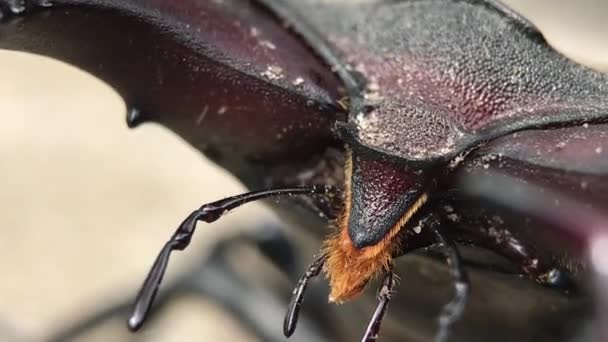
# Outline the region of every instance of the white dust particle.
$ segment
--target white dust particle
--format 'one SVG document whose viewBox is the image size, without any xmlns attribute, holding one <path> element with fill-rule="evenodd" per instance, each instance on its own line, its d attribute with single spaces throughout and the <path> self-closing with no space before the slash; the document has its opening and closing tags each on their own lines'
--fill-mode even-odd
<svg viewBox="0 0 608 342">
<path fill-rule="evenodd" d="M 364 121 L 365 117 L 364 113 L 363 112 L 359 112 L 356 117 L 357 122 L 360 124 Z"/>
<path fill-rule="evenodd" d="M 447 215 L 447 218 L 452 221 L 454 222 L 458 222 L 460 218 L 459 215 L 452 213 L 454 214 L 451 214 Z"/>
<path fill-rule="evenodd" d="M 267 69 L 263 72 L 260 74 L 270 80 L 278 80 L 283 78 L 284 77 L 282 67 L 272 65 L 267 67 Z"/>
<path fill-rule="evenodd" d="M 260 45 L 269 49 L 274 50 L 276 49 L 276 46 L 271 42 L 267 40 L 263 40 L 259 42 Z"/>
<path fill-rule="evenodd" d="M 376 92 L 379 91 L 380 87 L 378 83 L 374 81 L 368 84 L 368 90 L 372 92 Z"/>
<path fill-rule="evenodd" d="M 449 169 L 452 170 L 459 166 L 465 159 L 465 158 L 464 154 L 461 154 L 457 156 L 451 161 L 450 162 L 448 166 Z"/>
<path fill-rule="evenodd" d="M 504 219 L 503 221 L 502 217 L 496 215 L 492 217 L 493 221 L 497 223 L 502 225 L 503 223 L 504 225 Z"/>
<path fill-rule="evenodd" d="M 422 227 L 420 223 L 419 224 L 413 227 L 413 231 L 417 234 L 420 234 L 422 230 Z"/>
<path fill-rule="evenodd" d="M 203 109 L 203 110 L 197 118 L 196 121 L 196 125 L 199 126 L 201 125 L 203 121 L 207 114 L 209 108 L 206 104 L 205 106 Z"/>
</svg>

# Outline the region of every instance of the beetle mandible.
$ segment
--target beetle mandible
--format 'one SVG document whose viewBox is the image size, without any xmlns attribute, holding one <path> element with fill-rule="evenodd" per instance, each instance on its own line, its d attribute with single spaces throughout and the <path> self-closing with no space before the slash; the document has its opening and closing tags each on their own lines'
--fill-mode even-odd
<svg viewBox="0 0 608 342">
<path fill-rule="evenodd" d="M 198 221 L 213 222 L 231 209 L 251 201 L 276 196 L 315 195 L 299 203 L 335 223 L 319 253 L 298 284 L 284 324 L 285 336 L 293 334 L 308 281 L 325 270 L 331 287 L 330 301 L 341 302 L 356 298 L 374 276 L 382 275 L 378 306 L 362 340 L 375 340 L 395 285 L 393 259 L 439 242 L 444 247 L 456 278 L 456 295 L 442 316 L 438 338 L 443 340 L 463 309 L 469 282 L 454 240 L 490 249 L 516 263 L 522 272 L 541 284 L 568 288 L 572 262 L 554 262 L 562 256 L 552 248 L 537 245 L 522 222 L 487 211 L 472 210 L 463 204 L 471 198 L 471 175 L 506 174 L 550 188 L 555 182 L 562 192 L 585 195 L 603 211 L 607 200 L 600 190 L 607 170 L 605 161 L 608 77 L 572 62 L 552 49 L 533 25 L 497 1 L 468 0 L 374 1 L 348 4 L 338 1 L 171 1 L 167 0 L 99 1 L 1 1 L 0 48 L 28 51 L 61 59 L 90 72 L 112 85 L 129 103 L 128 124 L 133 127 L 147 121 L 157 121 L 178 133 L 210 158 L 239 177 L 251 189 L 268 188 L 205 205 L 188 216 L 162 250 L 138 296 L 129 327 L 139 329 L 149 311 L 172 250 L 186 248 Z M 492 217 L 491 226 L 484 226 L 485 217 Z"/>
</svg>

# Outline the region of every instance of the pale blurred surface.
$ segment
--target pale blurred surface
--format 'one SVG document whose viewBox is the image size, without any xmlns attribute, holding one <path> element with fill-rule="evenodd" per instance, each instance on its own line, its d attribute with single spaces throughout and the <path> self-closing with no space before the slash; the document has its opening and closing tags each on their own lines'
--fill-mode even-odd
<svg viewBox="0 0 608 342">
<path fill-rule="evenodd" d="M 244 190 L 234 179 L 206 161 L 195 151 L 169 132 L 153 125 L 145 125 L 135 130 L 127 130 L 124 118 L 124 104 L 111 89 L 91 77 L 61 63 L 28 55 L 0 51 L 0 208 L 0 268 L 3 274 L 0 288 L 0 341 L 38 341 L 102 303 L 109 303 L 134 293 L 159 249 L 181 219 L 198 205 Z M 604 70 L 608 69 L 608 1 L 510 0 L 506 1 L 537 24 L 555 46 L 576 60 Z M 199 299 L 181 300 L 173 304 L 160 320 L 161 326 L 139 338 L 146 341 L 250 341 L 253 337 L 236 322 L 209 301 Z M 272 219 L 270 212 L 258 205 L 251 205 L 198 232 L 188 253 L 179 253 L 173 258 L 168 277 L 183 271 L 188 263 L 201 258 L 210 241 L 257 220 Z M 122 316 L 82 339 L 88 341 L 119 341 L 128 339 Z"/>
<path fill-rule="evenodd" d="M 123 103 L 110 88 L 77 70 L 57 62 L 32 56 L 1 51 L 2 76 L 0 87 L 1 119 L 0 134 L 0 177 L 2 181 L 0 227 L 0 267 L 4 276 L 0 286 L 0 322 L 17 330 L 17 334 L 35 341 L 98 305 L 120 299 L 139 285 L 159 249 L 181 219 L 200 204 L 240 192 L 244 189 L 232 177 L 206 161 L 195 151 L 170 132 L 154 125 L 145 125 L 135 130 L 126 129 Z M 195 301 L 178 303 L 170 321 L 179 324 L 149 339 L 155 341 L 181 340 L 186 328 L 188 336 L 199 331 L 203 337 L 217 326 L 228 327 L 229 323 L 217 325 L 218 315 L 201 315 L 199 311 L 208 311 L 210 304 Z M 187 261 L 202 257 L 204 242 L 228 233 L 231 227 L 242 227 L 241 220 L 254 215 L 264 215 L 256 205 L 251 205 L 222 220 L 211 229 L 202 229 L 186 254 L 176 254 L 168 274 L 177 274 Z M 116 335 L 126 334 L 122 320 Z"/>
</svg>

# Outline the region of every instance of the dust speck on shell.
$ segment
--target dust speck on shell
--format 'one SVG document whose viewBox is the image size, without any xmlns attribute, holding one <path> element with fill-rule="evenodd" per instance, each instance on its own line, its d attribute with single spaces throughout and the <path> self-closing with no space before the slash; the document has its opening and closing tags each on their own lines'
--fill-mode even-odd
<svg viewBox="0 0 608 342">
<path fill-rule="evenodd" d="M 273 81 L 283 79 L 284 77 L 283 73 L 283 69 L 281 67 L 274 65 L 269 65 L 266 70 L 261 73 L 262 76 L 268 79 Z"/>
</svg>

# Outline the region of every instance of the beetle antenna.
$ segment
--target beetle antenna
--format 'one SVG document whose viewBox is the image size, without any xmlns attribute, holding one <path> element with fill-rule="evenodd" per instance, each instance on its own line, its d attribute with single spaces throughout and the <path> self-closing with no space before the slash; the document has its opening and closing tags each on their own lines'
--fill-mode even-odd
<svg viewBox="0 0 608 342">
<path fill-rule="evenodd" d="M 327 254 L 323 254 L 312 263 L 298 281 L 295 289 L 294 289 L 292 297 L 288 306 L 288 310 L 285 317 L 283 327 L 283 332 L 286 337 L 290 337 L 295 331 L 299 316 L 300 311 L 304 296 L 309 280 L 319 275 L 324 265 L 327 258 Z"/>
<path fill-rule="evenodd" d="M 460 319 L 463 313 L 470 291 L 470 283 L 468 275 L 464 267 L 462 258 L 456 246 L 453 241 L 445 237 L 435 225 L 430 226 L 445 255 L 450 266 L 451 272 L 454 279 L 454 295 L 451 301 L 444 306 L 438 320 L 439 322 L 439 328 L 434 340 L 436 342 L 443 342 L 447 341 L 452 325 Z"/>
<path fill-rule="evenodd" d="M 382 321 L 385 315 L 392 293 L 395 284 L 394 273 L 391 266 L 385 275 L 381 287 L 379 288 L 377 297 L 379 302 L 361 341 L 364 342 L 373 342 L 377 340 L 381 326 Z"/>
<path fill-rule="evenodd" d="M 197 221 L 202 221 L 211 223 L 217 220 L 229 211 L 247 203 L 272 197 L 299 195 L 326 194 L 333 192 L 334 188 L 327 186 L 313 186 L 309 187 L 300 187 L 264 190 L 251 192 L 226 198 L 218 201 L 206 204 L 193 212 L 181 223 L 170 239 L 164 246 L 155 261 L 136 298 L 132 313 L 127 322 L 128 328 L 132 331 L 137 331 L 143 324 L 156 295 L 166 269 L 172 251 L 177 250 L 184 250 L 189 244 L 194 233 Z"/>
</svg>

